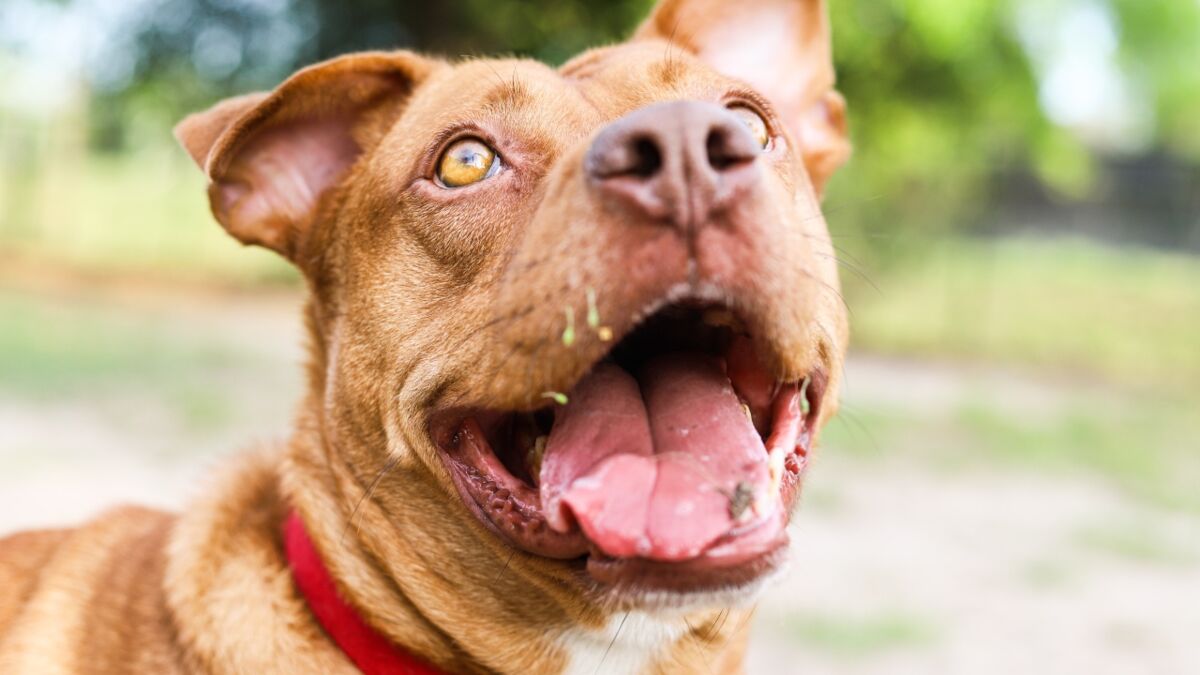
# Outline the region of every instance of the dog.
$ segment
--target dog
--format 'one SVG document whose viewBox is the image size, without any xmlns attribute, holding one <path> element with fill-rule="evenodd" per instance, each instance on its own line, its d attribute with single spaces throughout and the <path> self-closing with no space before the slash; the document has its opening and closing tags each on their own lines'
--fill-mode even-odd
<svg viewBox="0 0 1200 675">
<path fill-rule="evenodd" d="M 405 51 L 351 54 L 302 69 L 272 91 L 229 99 L 181 121 L 175 135 L 205 173 L 214 218 L 238 241 L 273 249 L 299 267 L 307 284 L 308 385 L 288 441 L 242 455 L 178 515 L 138 508 L 120 508 L 76 529 L 20 533 L 0 541 L 0 673 L 652 673 L 741 672 L 753 603 L 787 565 L 789 521 L 817 433 L 834 412 L 848 329 L 831 242 L 818 202 L 828 178 L 849 156 L 844 101 L 836 90 L 824 0 L 663 0 L 627 42 L 586 51 L 557 69 L 523 59 L 444 60 Z"/>
</svg>

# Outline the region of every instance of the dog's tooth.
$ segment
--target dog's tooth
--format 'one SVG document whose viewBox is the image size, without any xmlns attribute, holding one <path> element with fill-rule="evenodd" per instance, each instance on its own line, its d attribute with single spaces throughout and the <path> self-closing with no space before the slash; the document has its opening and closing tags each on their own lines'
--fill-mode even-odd
<svg viewBox="0 0 1200 675">
<path fill-rule="evenodd" d="M 535 440 L 533 445 L 527 452 L 526 460 L 530 475 L 533 479 L 535 483 L 540 483 L 540 475 L 542 463 L 548 438 L 546 435 L 540 435 Z"/>
<path fill-rule="evenodd" d="M 737 320 L 733 313 L 727 309 L 721 308 L 710 308 L 703 311 L 702 320 L 705 324 L 716 327 L 720 327 L 733 328 Z"/>
<path fill-rule="evenodd" d="M 806 419 L 811 410 L 811 406 L 809 402 L 807 393 L 808 389 L 811 384 L 811 377 L 805 377 L 799 392 L 800 400 L 802 408 L 801 412 Z"/>
<path fill-rule="evenodd" d="M 785 465 L 786 455 L 782 449 L 777 448 L 770 453 L 768 461 L 769 483 L 767 491 L 761 495 L 762 499 L 755 502 L 755 511 L 760 515 L 765 515 L 767 511 L 766 501 L 772 498 L 780 492 Z"/>
<path fill-rule="evenodd" d="M 746 333 L 745 326 L 741 319 L 730 310 L 725 308 L 709 308 L 704 311 L 701 317 L 702 322 L 709 326 L 729 329 L 736 333 Z"/>
</svg>

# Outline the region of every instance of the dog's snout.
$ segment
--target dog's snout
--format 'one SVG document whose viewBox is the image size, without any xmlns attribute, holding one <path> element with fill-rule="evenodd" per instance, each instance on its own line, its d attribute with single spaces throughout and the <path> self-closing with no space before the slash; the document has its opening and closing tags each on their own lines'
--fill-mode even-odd
<svg viewBox="0 0 1200 675">
<path fill-rule="evenodd" d="M 751 133 L 737 117 L 726 109 L 710 103 L 679 101 L 650 106 L 636 111 L 612 123 L 597 136 L 585 159 L 585 168 L 593 189 L 601 200 L 616 208 L 630 210 L 650 220 L 689 230 L 704 226 L 718 209 L 725 208 L 742 195 L 758 176 L 756 159 L 762 150 Z"/>
</svg>

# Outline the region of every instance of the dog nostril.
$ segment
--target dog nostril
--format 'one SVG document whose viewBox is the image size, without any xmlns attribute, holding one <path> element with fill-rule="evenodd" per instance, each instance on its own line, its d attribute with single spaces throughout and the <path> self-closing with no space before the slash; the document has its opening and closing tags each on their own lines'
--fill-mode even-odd
<svg viewBox="0 0 1200 675">
<path fill-rule="evenodd" d="M 654 141 L 645 137 L 634 139 L 633 144 L 634 163 L 630 170 L 632 175 L 642 178 L 648 178 L 658 173 L 662 166 L 662 158 L 660 149 Z"/>
<path fill-rule="evenodd" d="M 711 130 L 706 139 L 706 148 L 709 164 L 718 171 L 722 171 L 737 163 L 746 160 L 740 153 L 731 152 L 730 143 L 727 132 L 724 128 L 719 127 Z"/>
<path fill-rule="evenodd" d="M 717 172 L 723 172 L 754 161 L 762 152 L 762 146 L 739 124 L 733 125 L 719 122 L 710 129 L 705 139 L 707 158 L 710 166 Z"/>
</svg>

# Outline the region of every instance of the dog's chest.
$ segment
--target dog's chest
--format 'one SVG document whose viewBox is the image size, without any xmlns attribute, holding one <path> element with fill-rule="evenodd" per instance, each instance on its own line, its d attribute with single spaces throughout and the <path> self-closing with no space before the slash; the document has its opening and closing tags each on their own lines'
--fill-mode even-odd
<svg viewBox="0 0 1200 675">
<path fill-rule="evenodd" d="M 643 672 L 666 648 L 680 638 L 684 631 L 683 622 L 669 622 L 648 613 L 635 611 L 614 615 L 602 629 L 596 630 L 573 628 L 563 633 L 559 640 L 560 645 L 568 655 L 568 663 L 563 675 L 593 675 L 598 672 L 617 674 L 631 674 Z"/>
</svg>

